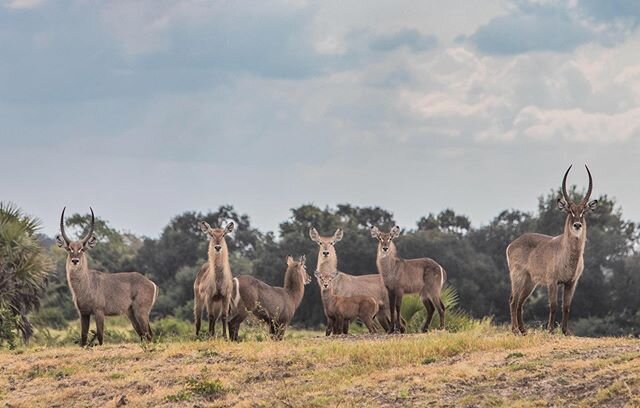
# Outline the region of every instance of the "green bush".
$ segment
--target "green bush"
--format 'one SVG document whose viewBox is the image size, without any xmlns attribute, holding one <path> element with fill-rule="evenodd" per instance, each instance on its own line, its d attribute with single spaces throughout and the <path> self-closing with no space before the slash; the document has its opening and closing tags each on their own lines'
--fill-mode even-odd
<svg viewBox="0 0 640 408">
<path fill-rule="evenodd" d="M 454 332 L 461 331 L 471 328 L 475 321 L 471 316 L 458 308 L 459 298 L 455 289 L 451 286 L 446 285 L 442 291 L 442 300 L 445 306 L 446 312 L 445 316 L 446 330 Z M 420 332 L 426 316 L 426 310 L 418 294 L 404 295 L 401 311 L 401 314 L 407 322 L 408 328 L 408 332 L 413 333 Z M 439 327 L 439 315 L 436 310 L 429 329 L 431 329 Z"/>
</svg>

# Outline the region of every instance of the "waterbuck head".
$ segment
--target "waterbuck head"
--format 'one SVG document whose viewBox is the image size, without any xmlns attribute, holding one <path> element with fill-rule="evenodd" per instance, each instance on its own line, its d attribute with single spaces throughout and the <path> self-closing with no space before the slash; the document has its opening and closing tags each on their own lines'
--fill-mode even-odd
<svg viewBox="0 0 640 408">
<path fill-rule="evenodd" d="M 381 231 L 375 226 L 370 227 L 371 236 L 379 241 L 379 252 L 382 257 L 386 257 L 390 252 L 392 241 L 400 235 L 400 227 L 396 225 L 387 233 Z"/>
<path fill-rule="evenodd" d="M 210 246 L 219 254 L 222 250 L 226 246 L 225 236 L 230 233 L 234 230 L 234 223 L 230 222 L 225 228 L 212 228 L 208 223 L 204 221 L 200 221 L 199 225 L 202 231 L 209 237 L 210 241 Z"/>
<path fill-rule="evenodd" d="M 324 275 L 319 272 L 320 271 L 315 271 L 314 274 L 322 291 L 330 290 L 331 289 L 331 285 L 333 281 L 337 276 L 337 271 L 333 273 Z"/>
<path fill-rule="evenodd" d="M 306 264 L 306 256 L 302 255 L 298 260 L 294 260 L 294 258 L 288 255 L 286 259 L 287 265 L 287 269 L 285 275 L 287 281 L 291 278 L 296 277 L 291 274 L 298 274 L 298 278 L 302 281 L 304 285 L 311 283 L 312 279 L 310 275 L 307 273 Z"/>
<path fill-rule="evenodd" d="M 58 246 L 66 250 L 68 254 L 68 259 L 74 266 L 79 264 L 85 255 L 85 251 L 95 246 L 97 242 L 97 238 L 93 235 L 95 224 L 94 212 L 90 206 L 91 214 L 91 223 L 89 231 L 84 238 L 77 241 L 72 241 L 66 234 L 64 226 L 64 215 L 66 208 L 64 206 L 60 220 L 60 228 L 61 234 L 56 236 L 56 242 Z"/>
<path fill-rule="evenodd" d="M 565 173 L 562 184 L 562 197 L 558 198 L 558 208 L 562 211 L 566 212 L 568 221 L 571 227 L 570 230 L 574 236 L 580 236 L 583 230 L 585 223 L 585 215 L 596 208 L 597 204 L 597 200 L 589 201 L 592 191 L 592 177 L 588 167 L 585 164 L 589 179 L 588 189 L 583 199 L 578 204 L 571 201 L 567 192 L 566 185 L 567 177 L 572 166 L 570 166 Z"/>
<path fill-rule="evenodd" d="M 336 257 L 336 254 L 334 246 L 335 243 L 340 241 L 343 237 L 343 230 L 340 228 L 337 229 L 334 234 L 330 237 L 326 237 L 320 236 L 317 230 L 312 227 L 309 232 L 309 235 L 312 241 L 316 242 L 319 246 L 320 249 L 319 254 L 319 258 L 323 258 Z"/>
</svg>

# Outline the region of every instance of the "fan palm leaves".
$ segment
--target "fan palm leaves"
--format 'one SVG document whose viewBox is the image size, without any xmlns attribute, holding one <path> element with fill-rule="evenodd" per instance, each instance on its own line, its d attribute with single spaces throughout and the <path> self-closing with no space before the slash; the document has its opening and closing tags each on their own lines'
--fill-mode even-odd
<svg viewBox="0 0 640 408">
<path fill-rule="evenodd" d="M 29 312 L 39 307 L 41 295 L 46 285 L 47 277 L 52 268 L 52 263 L 39 243 L 36 234 L 40 227 L 40 221 L 23 213 L 18 207 L 10 203 L 0 202 L 0 345 L 4 341 L 12 342 L 12 334 L 16 329 L 21 333 L 24 341 L 27 342 L 32 333 L 32 328 L 27 317 Z"/>
</svg>

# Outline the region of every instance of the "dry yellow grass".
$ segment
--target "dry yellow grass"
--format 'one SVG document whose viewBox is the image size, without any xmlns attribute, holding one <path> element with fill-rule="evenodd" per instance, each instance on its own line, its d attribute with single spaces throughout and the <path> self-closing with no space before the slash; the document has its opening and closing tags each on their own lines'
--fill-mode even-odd
<svg viewBox="0 0 640 408">
<path fill-rule="evenodd" d="M 516 337 L 485 322 L 467 331 L 458 333 L 436 332 L 424 335 L 390 336 L 352 336 L 341 339 L 327 339 L 319 333 L 310 333 L 278 343 L 270 341 L 233 344 L 219 340 L 160 343 L 147 346 L 129 343 L 84 349 L 72 346 L 49 348 L 37 347 L 0 352 L 0 403 L 15 407 L 115 406 L 124 397 L 128 406 L 266 406 L 320 407 L 325 406 L 578 406 L 640 406 L 640 341 L 624 338 L 587 339 L 535 332 L 525 337 Z"/>
</svg>

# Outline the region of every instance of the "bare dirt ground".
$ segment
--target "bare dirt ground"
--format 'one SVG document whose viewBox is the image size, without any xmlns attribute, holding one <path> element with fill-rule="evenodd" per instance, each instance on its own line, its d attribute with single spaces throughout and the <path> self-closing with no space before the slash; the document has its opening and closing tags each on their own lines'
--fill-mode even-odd
<svg viewBox="0 0 640 408">
<path fill-rule="evenodd" d="M 82 349 L 78 347 L 32 348 L 0 352 L 0 404 L 10 407 L 131 406 L 181 406 L 185 407 L 226 406 L 254 407 L 373 406 L 394 407 L 417 406 L 474 407 L 513 406 L 613 407 L 640 406 L 640 340 L 627 338 L 589 339 L 537 333 L 520 338 L 495 328 L 479 327 L 468 332 L 456 333 L 437 332 L 423 335 L 388 336 L 364 336 L 330 339 L 319 336 L 275 342 L 269 341 L 232 344 L 217 340 L 162 343 L 143 346 L 132 343 Z"/>
</svg>

